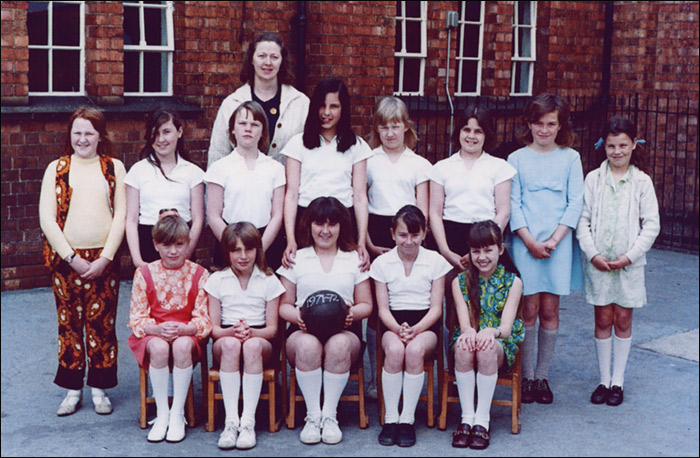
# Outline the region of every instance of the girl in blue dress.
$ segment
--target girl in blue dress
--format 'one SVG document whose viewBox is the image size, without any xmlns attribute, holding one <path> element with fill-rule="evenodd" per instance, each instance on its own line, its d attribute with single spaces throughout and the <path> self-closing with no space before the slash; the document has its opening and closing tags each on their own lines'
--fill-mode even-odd
<svg viewBox="0 0 700 458">
<path fill-rule="evenodd" d="M 570 290 L 580 288 L 580 270 L 572 270 L 579 267 L 578 262 L 574 263 L 574 240 L 571 232 L 577 225 L 583 207 L 583 174 L 579 153 L 570 148 L 576 138 L 569 125 L 569 105 L 557 95 L 541 94 L 533 99 L 524 109 L 523 121 L 518 133 L 519 140 L 526 145 L 509 156 L 508 161 L 517 171 L 511 185 L 511 215 L 510 226 L 513 233 L 513 258 L 517 267 L 522 274 L 524 301 L 523 320 L 525 324 L 526 334 L 522 349 L 523 380 L 522 385 L 522 402 L 553 403 L 553 395 L 547 381 L 549 368 L 556 342 L 559 324 L 559 296 L 569 294 Z M 534 350 L 535 326 L 538 316 L 539 321 L 537 363 L 534 369 Z"/>
<path fill-rule="evenodd" d="M 512 366 L 524 333 L 523 323 L 517 316 L 523 285 L 516 272 L 507 271 L 503 264 L 503 255 L 505 251 L 501 229 L 495 222 L 489 220 L 473 224 L 470 233 L 469 263 L 466 271 L 459 274 L 452 283 L 452 287 L 458 324 L 453 331 L 451 343 L 455 359 L 455 374 L 462 411 L 461 424 L 453 435 L 453 447 L 479 449 L 488 447 L 490 440 L 490 408 L 498 377 L 498 369 L 504 364 Z M 478 404 L 474 410 L 474 390 L 478 392 Z"/>
</svg>

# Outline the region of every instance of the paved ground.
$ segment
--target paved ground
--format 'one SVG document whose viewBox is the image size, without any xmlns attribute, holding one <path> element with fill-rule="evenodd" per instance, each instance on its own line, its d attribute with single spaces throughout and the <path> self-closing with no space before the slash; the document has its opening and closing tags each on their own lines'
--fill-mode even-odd
<svg viewBox="0 0 700 458">
<path fill-rule="evenodd" d="M 359 430 L 356 408 L 349 403 L 338 411 L 344 438 L 342 444 L 307 446 L 298 441 L 299 427 L 272 434 L 265 432 L 266 420 L 258 421 L 258 446 L 247 452 L 221 452 L 216 445 L 221 426 L 220 418 L 217 433 L 206 433 L 202 425 L 188 430 L 187 438 L 180 444 L 149 444 L 146 440 L 147 431 L 138 428 L 138 369 L 133 357 L 125 343 L 129 333 L 127 329 L 129 282 L 122 284 L 118 317 L 118 336 L 122 344 L 119 359 L 119 385 L 108 393 L 116 408 L 112 416 L 104 417 L 94 413 L 87 388 L 83 409 L 69 417 L 59 418 L 54 414 L 65 392 L 52 384 L 56 363 L 56 320 L 52 292 L 46 289 L 2 293 L 2 353 L 1 456 L 206 456 L 234 455 L 267 456 L 446 456 L 450 455 L 517 456 L 699 456 L 698 287 L 698 256 L 653 250 L 650 254 L 647 272 L 648 306 L 634 313 L 633 344 L 626 374 L 625 401 L 619 408 L 589 404 L 588 398 L 598 379 L 593 340 L 593 313 L 577 293 L 562 300 L 560 336 L 550 375 L 555 401 L 551 406 L 523 405 L 523 425 L 520 435 L 511 435 L 508 409 L 499 407 L 492 408 L 492 444 L 483 452 L 451 449 L 451 432 L 458 423 L 458 407 L 452 406 L 448 418 L 448 432 L 425 427 L 425 408 L 420 403 L 417 413 L 418 443 L 413 448 L 383 447 L 376 442 L 379 430 L 376 403 L 369 403 L 370 428 Z"/>
</svg>

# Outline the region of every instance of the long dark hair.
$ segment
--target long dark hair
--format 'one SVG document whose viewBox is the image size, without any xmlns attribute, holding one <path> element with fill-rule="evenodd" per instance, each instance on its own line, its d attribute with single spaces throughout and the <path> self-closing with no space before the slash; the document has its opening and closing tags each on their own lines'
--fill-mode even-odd
<svg viewBox="0 0 700 458">
<path fill-rule="evenodd" d="M 467 108 L 459 112 L 456 120 L 455 129 L 452 136 L 452 141 L 456 151 L 461 150 L 460 137 L 460 133 L 463 127 L 467 124 L 470 119 L 475 119 L 485 134 L 485 138 L 483 148 L 484 152 L 492 152 L 496 145 L 497 139 L 490 110 L 485 107 L 475 104 L 470 104 Z"/>
<path fill-rule="evenodd" d="M 543 93 L 532 99 L 526 106 L 523 111 L 521 122 L 516 131 L 516 136 L 521 143 L 528 145 L 534 142 L 529 125 L 538 121 L 543 116 L 549 113 L 553 112 L 557 113 L 560 129 L 555 139 L 555 143 L 561 147 L 570 147 L 576 142 L 577 138 L 570 125 L 569 118 L 570 114 L 569 105 L 564 99 L 557 95 L 547 93 Z"/>
<path fill-rule="evenodd" d="M 184 124 L 181 115 L 174 109 L 160 107 L 150 113 L 147 119 L 145 129 L 144 138 L 146 142 L 139 155 L 140 159 L 145 159 L 152 165 L 158 168 L 166 179 L 172 181 L 165 173 L 162 168 L 160 161 L 153 147 L 156 137 L 161 126 L 171 120 L 177 130 L 184 129 Z M 186 160 L 191 161 L 190 157 L 184 148 L 184 133 L 178 140 L 177 145 L 176 154 Z"/>
<path fill-rule="evenodd" d="M 274 42 L 280 47 L 282 60 L 277 77 L 278 84 L 292 84 L 294 78 L 289 64 L 288 51 L 280 37 L 276 33 L 264 32 L 257 35 L 249 45 L 246 52 L 245 61 L 241 68 L 240 77 L 240 81 L 244 83 L 249 83 L 252 88 L 254 86 L 255 72 L 253 64 L 253 57 L 258 44 L 265 41 Z"/>
<path fill-rule="evenodd" d="M 304 212 L 300 222 L 301 229 L 300 234 L 300 247 L 305 247 L 312 246 L 314 242 L 311 232 L 311 223 L 315 222 L 321 224 L 328 222 L 331 224 L 340 224 L 340 229 L 337 244 L 338 248 L 342 251 L 349 252 L 355 250 L 357 246 L 353 238 L 353 231 L 350 212 L 339 200 L 334 197 L 318 197 L 312 201 Z"/>
<path fill-rule="evenodd" d="M 601 137 L 603 144 L 599 150 L 602 150 L 602 157 L 601 161 L 606 157 L 605 148 L 605 142 L 610 134 L 614 136 L 621 134 L 626 134 L 633 143 L 637 138 L 637 129 L 635 124 L 629 120 L 618 115 L 614 115 L 610 119 L 602 131 Z M 646 155 L 643 145 L 638 143 L 632 151 L 630 159 L 630 164 L 635 166 L 640 170 L 646 172 Z"/>
<path fill-rule="evenodd" d="M 330 93 L 337 93 L 341 106 L 341 115 L 338 123 L 336 127 L 337 140 L 338 144 L 337 148 L 342 154 L 357 142 L 357 138 L 351 126 L 351 111 L 350 98 L 348 90 L 344 83 L 339 78 L 331 77 L 322 80 L 315 88 L 310 101 L 310 105 L 304 127 L 303 138 L 304 146 L 308 149 L 316 148 L 320 146 L 320 130 L 321 124 L 319 114 L 320 109 L 325 103 L 326 95 Z"/>
</svg>

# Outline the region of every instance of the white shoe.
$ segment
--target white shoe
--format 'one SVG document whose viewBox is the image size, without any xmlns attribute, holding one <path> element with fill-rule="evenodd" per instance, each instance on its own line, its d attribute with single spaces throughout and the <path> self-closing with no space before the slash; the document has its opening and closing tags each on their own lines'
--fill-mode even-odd
<svg viewBox="0 0 700 458">
<path fill-rule="evenodd" d="M 97 395 L 93 394 L 92 399 L 94 406 L 95 412 L 101 415 L 108 415 L 112 413 L 113 407 L 106 393 L 102 393 Z"/>
<path fill-rule="evenodd" d="M 82 391 L 78 394 L 69 392 L 63 400 L 59 406 L 57 413 L 58 416 L 65 416 L 70 415 L 74 413 L 80 408 L 82 401 Z"/>
<path fill-rule="evenodd" d="M 307 444 L 318 444 L 321 440 L 321 429 L 320 418 L 315 419 L 307 416 L 305 419 L 306 424 L 300 434 L 300 442 Z"/>
<path fill-rule="evenodd" d="M 256 426 L 253 424 L 248 424 L 239 428 L 239 433 L 238 438 L 236 442 L 236 448 L 243 450 L 248 449 L 255 447 L 256 443 L 256 436 L 254 428 Z"/>
<path fill-rule="evenodd" d="M 169 418 L 167 435 L 166 438 L 166 442 L 178 442 L 182 441 L 185 437 L 185 429 L 186 421 L 184 415 L 181 413 L 175 413 L 171 411 Z"/>
<path fill-rule="evenodd" d="M 232 449 L 236 447 L 238 431 L 238 425 L 232 421 L 227 421 L 225 425 L 224 429 L 220 436 L 218 443 L 218 447 L 225 450 L 228 449 Z"/>
<path fill-rule="evenodd" d="M 169 417 L 167 416 L 160 416 L 162 417 L 157 417 L 149 422 L 149 424 L 153 425 L 148 435 L 147 440 L 150 442 L 159 442 L 163 441 L 166 437 L 167 429 L 168 431 Z"/>
<path fill-rule="evenodd" d="M 336 444 L 342 441 L 342 433 L 339 427 L 336 419 L 330 418 L 328 417 L 323 419 L 322 426 L 322 440 L 325 444 L 329 444 L 331 445 Z"/>
</svg>

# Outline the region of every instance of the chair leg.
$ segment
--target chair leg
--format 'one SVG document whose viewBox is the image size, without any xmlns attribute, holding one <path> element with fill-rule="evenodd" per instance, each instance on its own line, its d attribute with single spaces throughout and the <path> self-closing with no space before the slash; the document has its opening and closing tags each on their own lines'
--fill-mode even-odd
<svg viewBox="0 0 700 458">
<path fill-rule="evenodd" d="M 215 429 L 215 388 L 215 384 L 216 382 L 207 376 L 207 421 L 205 425 L 205 430 L 212 433 Z"/>
<path fill-rule="evenodd" d="M 194 405 L 194 396 L 193 383 L 191 380 L 188 390 L 186 402 L 186 414 L 188 425 L 193 428 L 196 424 L 196 417 Z"/>
<path fill-rule="evenodd" d="M 427 422 L 427 426 L 432 429 L 435 425 L 434 402 L 434 380 L 433 365 L 431 364 L 428 372 L 427 383 Z"/>
<path fill-rule="evenodd" d="M 446 426 L 448 405 L 449 380 L 450 378 L 447 374 L 443 374 L 443 382 L 440 397 L 440 412 L 438 424 L 438 429 L 443 431 L 446 430 Z"/>
<path fill-rule="evenodd" d="M 358 390 L 359 394 L 360 428 L 365 430 L 369 424 L 369 419 L 365 411 L 365 405 L 364 382 L 364 375 L 362 369 L 359 371 Z"/>
<path fill-rule="evenodd" d="M 147 373 L 144 368 L 140 368 L 139 378 L 140 384 L 140 402 L 139 423 L 140 427 L 144 430 L 147 426 L 147 392 L 148 388 L 147 377 Z"/>
<path fill-rule="evenodd" d="M 279 424 L 277 420 L 276 403 L 276 380 L 272 379 L 268 384 L 268 397 L 269 425 L 269 432 L 275 432 L 279 430 Z"/>
<path fill-rule="evenodd" d="M 289 387 L 289 410 L 287 416 L 286 424 L 288 429 L 294 429 L 295 425 L 295 415 L 296 393 L 296 379 L 294 370 L 293 368 L 290 374 Z"/>
</svg>

